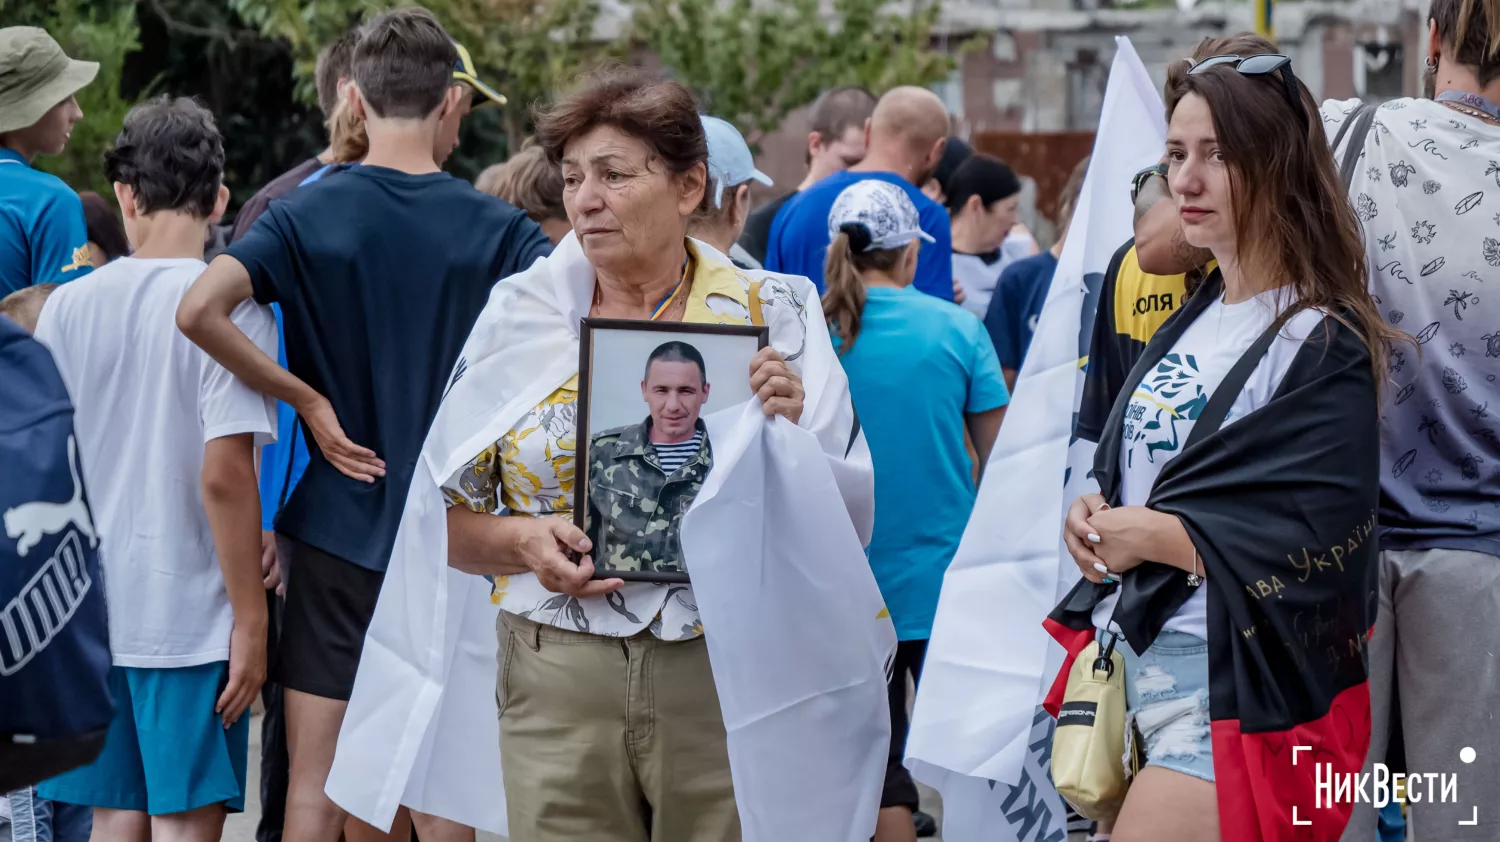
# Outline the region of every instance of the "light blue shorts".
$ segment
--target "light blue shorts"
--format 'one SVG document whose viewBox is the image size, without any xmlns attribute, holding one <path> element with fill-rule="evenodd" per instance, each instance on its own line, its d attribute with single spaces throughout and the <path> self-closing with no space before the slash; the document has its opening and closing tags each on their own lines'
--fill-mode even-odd
<svg viewBox="0 0 1500 842">
<path fill-rule="evenodd" d="M 37 787 L 39 796 L 63 803 L 164 815 L 185 812 L 213 804 L 222 804 L 233 813 L 244 809 L 250 714 L 248 709 L 228 731 L 213 710 L 227 681 L 228 664 L 222 661 L 198 666 L 164 669 L 112 667 L 107 680 L 117 709 L 100 755 L 94 762 L 44 782 Z"/>
<path fill-rule="evenodd" d="M 1214 781 L 1210 726 L 1207 642 L 1199 637 L 1164 629 L 1143 655 L 1137 657 L 1127 644 L 1120 647 L 1125 657 L 1128 716 L 1138 730 L 1145 750 L 1147 766 L 1157 766 L 1210 782 Z"/>
</svg>

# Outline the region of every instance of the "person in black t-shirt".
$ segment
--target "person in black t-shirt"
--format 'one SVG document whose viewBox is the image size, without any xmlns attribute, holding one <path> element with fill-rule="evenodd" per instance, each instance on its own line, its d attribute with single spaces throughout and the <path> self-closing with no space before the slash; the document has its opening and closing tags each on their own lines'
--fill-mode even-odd
<svg viewBox="0 0 1500 842">
<path fill-rule="evenodd" d="M 1112 257 L 1102 281 L 1093 325 L 1084 388 L 1074 433 L 1080 438 L 1097 443 L 1119 393 L 1125 388 L 1127 377 L 1157 329 L 1185 302 L 1192 284 L 1206 272 L 1199 268 L 1164 276 L 1143 271 L 1136 237 L 1125 242 Z M 1141 222 L 1163 212 L 1177 215 L 1163 179 L 1154 177 L 1142 183 L 1135 196 L 1137 233 L 1142 233 Z"/>
<path fill-rule="evenodd" d="M 809 116 L 811 125 L 807 140 L 807 174 L 802 183 L 793 191 L 770 201 L 750 214 L 738 243 L 759 263 L 765 263 L 772 223 L 783 205 L 794 195 L 832 174 L 849 168 L 863 160 L 867 142 L 865 128 L 876 103 L 876 97 L 864 88 L 842 87 L 826 90 L 811 104 Z"/>
<path fill-rule="evenodd" d="M 291 733 L 300 734 L 291 754 L 292 780 L 285 831 L 288 838 L 326 842 L 337 840 L 345 814 L 323 793 L 340 727 L 405 500 L 425 436 L 464 342 L 495 281 L 523 269 L 551 250 L 540 228 L 516 209 L 439 170 L 433 152 L 469 93 L 452 82 L 459 51 L 431 14 L 418 7 L 386 12 L 367 25 L 354 51 L 346 98 L 368 130 L 369 152 L 362 164 L 333 172 L 269 207 L 245 237 L 213 262 L 184 298 L 177 322 L 186 335 L 247 384 L 291 404 L 317 448 L 276 524 L 289 552 L 286 614 L 277 660 Z M 288 369 L 261 352 L 228 319 L 233 308 L 252 295 L 259 304 L 281 304 Z"/>
<path fill-rule="evenodd" d="M 353 27 L 318 53 L 315 71 L 315 82 L 319 107 L 326 122 L 331 120 L 343 86 L 349 76 L 352 54 L 359 37 L 359 27 Z M 292 168 L 263 186 L 237 212 L 229 238 L 229 242 L 236 242 L 244 237 L 253 224 L 272 202 L 289 194 L 313 173 L 333 161 L 330 148 Z"/>
</svg>

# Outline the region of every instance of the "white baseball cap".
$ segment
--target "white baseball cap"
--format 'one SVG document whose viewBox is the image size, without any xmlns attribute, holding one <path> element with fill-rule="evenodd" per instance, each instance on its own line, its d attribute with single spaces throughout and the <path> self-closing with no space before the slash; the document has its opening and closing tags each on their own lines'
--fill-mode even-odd
<svg viewBox="0 0 1500 842">
<path fill-rule="evenodd" d="M 766 186 L 773 186 L 773 180 L 755 167 L 752 153 L 740 132 L 730 123 L 720 118 L 704 115 L 699 115 L 706 138 L 708 153 L 707 165 L 714 192 L 714 207 L 721 207 L 723 193 L 726 187 L 736 186 L 752 180 Z"/>
<path fill-rule="evenodd" d="M 839 194 L 831 209 L 828 224 L 830 240 L 842 232 L 850 234 L 850 246 L 857 252 L 903 248 L 917 238 L 929 244 L 936 241 L 921 229 L 919 213 L 911 199 L 901 187 L 878 178 L 867 178 L 854 183 Z"/>
</svg>

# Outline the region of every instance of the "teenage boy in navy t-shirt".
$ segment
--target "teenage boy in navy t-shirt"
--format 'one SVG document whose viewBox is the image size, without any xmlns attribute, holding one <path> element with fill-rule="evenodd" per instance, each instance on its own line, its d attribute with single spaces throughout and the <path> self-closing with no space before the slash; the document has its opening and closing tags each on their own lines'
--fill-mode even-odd
<svg viewBox="0 0 1500 842">
<path fill-rule="evenodd" d="M 317 448 L 275 526 L 288 547 L 286 614 L 277 659 L 278 678 L 285 689 L 289 733 L 299 735 L 291 747 L 291 781 L 285 830 L 288 839 L 336 841 L 346 815 L 323 793 L 347 702 L 420 449 L 459 352 L 495 281 L 527 267 L 551 248 L 541 229 L 518 210 L 439 170 L 432 152 L 445 118 L 462 107 L 467 91 L 452 84 L 457 48 L 432 15 L 419 7 L 384 12 L 366 26 L 354 53 L 346 96 L 367 127 L 370 151 L 361 166 L 337 171 L 271 205 L 246 236 L 214 261 L 184 301 L 178 315 L 181 330 L 245 382 L 292 405 Z M 238 302 L 251 298 L 282 307 L 288 369 L 253 347 L 226 317 Z"/>
</svg>

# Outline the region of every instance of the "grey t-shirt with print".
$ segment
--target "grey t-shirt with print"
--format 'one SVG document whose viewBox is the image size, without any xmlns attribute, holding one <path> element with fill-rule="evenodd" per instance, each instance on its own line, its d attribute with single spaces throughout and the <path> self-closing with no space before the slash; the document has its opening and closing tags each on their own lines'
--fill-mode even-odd
<svg viewBox="0 0 1500 842">
<path fill-rule="evenodd" d="M 1381 536 L 1383 549 L 1461 548 L 1500 556 L 1500 313 L 1500 128 L 1430 100 L 1398 99 L 1379 106 L 1348 193 L 1365 232 L 1372 293 L 1388 323 L 1412 335 L 1418 344 L 1394 347 L 1383 392 Z M 1330 141 L 1360 101 L 1327 101 L 1320 110 Z"/>
</svg>

